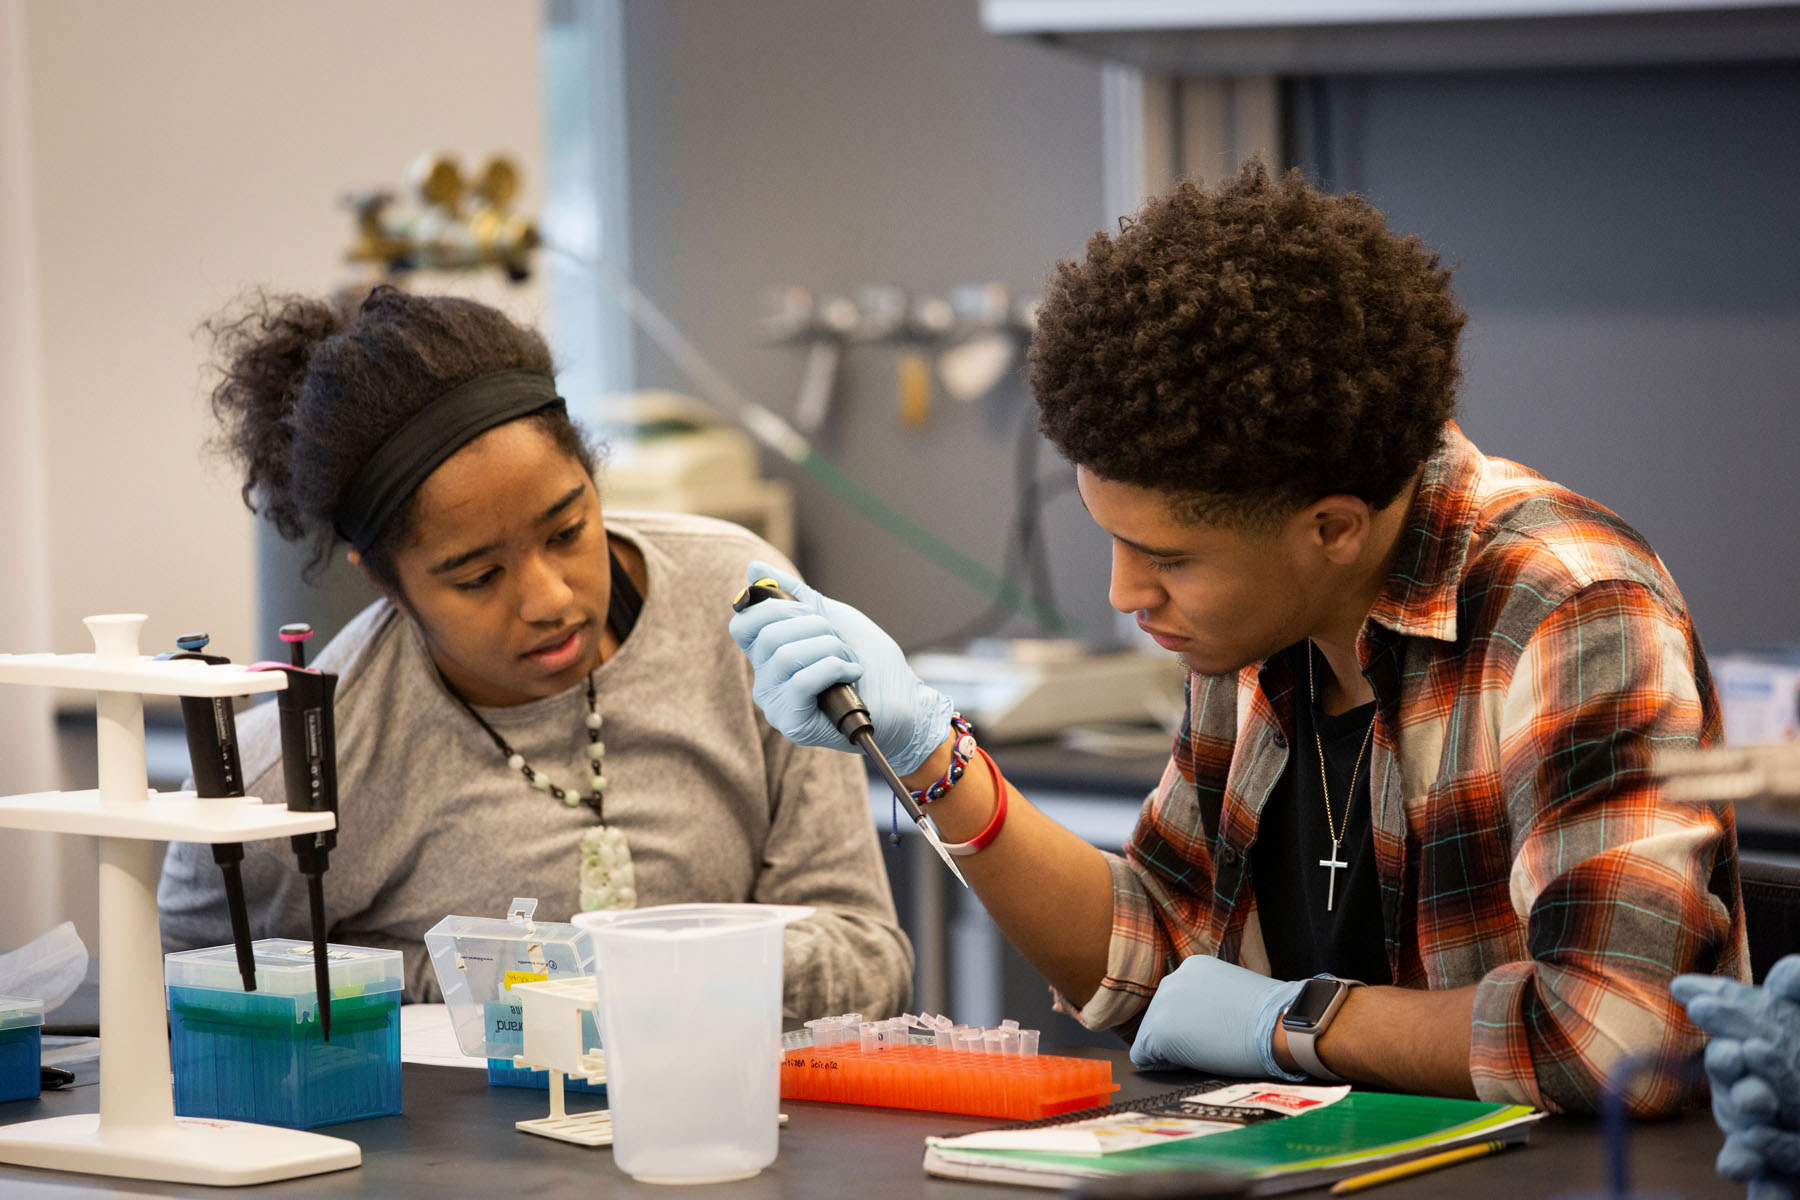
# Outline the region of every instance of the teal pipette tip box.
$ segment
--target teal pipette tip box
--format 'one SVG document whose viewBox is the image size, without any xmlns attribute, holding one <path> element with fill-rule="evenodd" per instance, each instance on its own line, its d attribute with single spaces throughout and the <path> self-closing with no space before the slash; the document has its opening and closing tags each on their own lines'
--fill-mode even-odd
<svg viewBox="0 0 1800 1200">
<path fill-rule="evenodd" d="M 321 1038 L 311 943 L 286 938 L 254 941 L 256 991 L 245 993 L 232 945 L 166 954 L 165 979 L 170 1023 L 175 1112 L 181 1116 L 222 1118 L 301 1129 L 401 1113 L 400 1005 L 404 980 L 400 951 L 328 944 L 331 985 L 331 1038 Z"/>
<path fill-rule="evenodd" d="M 43 1022 L 43 1002 L 39 1000 L 0 996 L 0 1102 L 39 1097 L 40 1092 L 41 1030 Z"/>
</svg>

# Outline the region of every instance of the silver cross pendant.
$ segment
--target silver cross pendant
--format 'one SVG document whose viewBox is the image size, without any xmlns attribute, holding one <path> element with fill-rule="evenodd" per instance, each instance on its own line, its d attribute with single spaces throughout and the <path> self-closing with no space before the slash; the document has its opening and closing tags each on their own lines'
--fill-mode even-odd
<svg viewBox="0 0 1800 1200">
<path fill-rule="evenodd" d="M 1329 872 L 1327 911 L 1332 911 L 1335 897 L 1335 876 L 1338 868 L 1348 868 L 1348 863 L 1338 858 L 1340 842 L 1334 839 L 1330 856 L 1326 859 L 1319 860 L 1319 865 L 1328 868 Z"/>
</svg>

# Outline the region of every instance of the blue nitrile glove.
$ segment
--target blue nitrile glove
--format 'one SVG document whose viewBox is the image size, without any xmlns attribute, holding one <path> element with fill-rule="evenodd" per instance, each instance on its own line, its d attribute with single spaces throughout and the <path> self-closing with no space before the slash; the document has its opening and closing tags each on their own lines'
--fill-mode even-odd
<svg viewBox="0 0 1800 1200">
<path fill-rule="evenodd" d="M 1718 1158 L 1719 1172 L 1726 1177 L 1751 1182 L 1751 1195 L 1793 1197 L 1800 1193 L 1800 1134 L 1765 1123 L 1729 1134 Z M 1763 1170 L 1754 1175 L 1728 1173 L 1725 1169 L 1729 1155 L 1731 1166 L 1759 1164 Z"/>
<path fill-rule="evenodd" d="M 750 659 L 755 675 L 753 697 L 772 726 L 797 744 L 856 750 L 817 707 L 816 696 L 835 683 L 852 683 L 869 711 L 876 744 L 901 776 L 916 770 L 951 733 L 952 701 L 916 678 L 898 645 L 879 627 L 856 609 L 826 597 L 788 573 L 758 561 L 747 568 L 750 582 L 769 576 L 795 601 L 764 600 L 731 616 L 730 635 Z"/>
<path fill-rule="evenodd" d="M 1777 1098 L 1767 1083 L 1751 1074 L 1745 1059 L 1744 1044 L 1738 1038 L 1714 1038 L 1705 1049 L 1704 1060 L 1711 1088 L 1715 1121 L 1728 1137 L 1716 1159 L 1716 1171 L 1725 1178 L 1747 1182 L 1772 1176 L 1772 1172 L 1764 1158 L 1739 1136 L 1757 1128 L 1771 1127 L 1779 1107 Z"/>
<path fill-rule="evenodd" d="M 1778 1102 L 1779 1123 L 1791 1130 L 1800 1130 L 1800 1057 L 1794 1044 L 1776 1044 L 1756 1036 L 1742 1043 L 1743 1060 L 1749 1076 L 1766 1084 Z"/>
<path fill-rule="evenodd" d="M 1771 1049 L 1766 1043 L 1719 1036 L 1708 1043 L 1704 1058 L 1712 1092 L 1715 1121 L 1728 1136 L 1714 1163 L 1721 1177 L 1751 1184 L 1750 1195 L 1776 1200 L 1795 1200 L 1795 1170 L 1778 1165 L 1783 1162 L 1800 1164 L 1800 1136 L 1777 1125 L 1780 1103 L 1774 1086 L 1751 1071 L 1751 1048 Z"/>
<path fill-rule="evenodd" d="M 1800 1196 L 1800 1191 L 1796 1191 L 1796 1185 L 1790 1181 L 1771 1179 L 1759 1179 L 1750 1181 L 1746 1193 L 1747 1200 L 1797 1200 Z"/>
<path fill-rule="evenodd" d="M 1764 1194 L 1791 1198 L 1800 1195 L 1800 1136 L 1793 1115 L 1800 1102 L 1800 1071 L 1797 1067 L 1794 1045 L 1777 1046 L 1756 1037 L 1741 1044 L 1742 1077 L 1732 1084 L 1725 1102 L 1741 1119 L 1742 1127 L 1728 1133 L 1727 1142 L 1720 1154 L 1721 1174 L 1728 1154 L 1734 1159 L 1731 1165 L 1745 1172 L 1753 1165 L 1760 1167 L 1753 1175 L 1735 1174 L 1729 1177 L 1777 1185 L 1783 1190 L 1767 1189 Z M 1719 1115 L 1719 1097 L 1715 1090 L 1715 1118 Z M 1709 1075 L 1713 1072 L 1709 1046 Z M 1732 1040 L 1717 1039 L 1715 1045 Z"/>
<path fill-rule="evenodd" d="M 1800 957 L 1791 956 L 1778 962 L 1759 987 L 1715 976 L 1683 975 L 1671 983 L 1672 994 L 1686 1006 L 1690 1020 L 1714 1037 L 1705 1054 L 1716 1122 L 1728 1135 L 1715 1163 L 1723 1177 L 1750 1182 L 1752 1196 L 1791 1198 L 1800 1193 L 1800 1085 Z"/>
<path fill-rule="evenodd" d="M 1714 1038 L 1759 1043 L 1754 1061 L 1746 1057 L 1749 1071 L 1762 1078 L 1779 1100 L 1779 1119 L 1789 1130 L 1800 1130 L 1800 956 L 1790 956 L 1775 964 L 1760 987 L 1716 976 L 1680 975 L 1671 984 L 1671 993 L 1685 1005 L 1690 1020 Z M 1721 1082 L 1732 1085 L 1736 1079 L 1723 1079 L 1713 1071 L 1714 1061 L 1736 1063 L 1736 1059 L 1721 1058 L 1723 1051 L 1711 1051 L 1707 1062 L 1716 1097 Z"/>
<path fill-rule="evenodd" d="M 1241 1077 L 1281 1078 L 1299 1083 L 1308 1076 L 1282 1071 L 1274 1056 L 1273 1037 L 1276 1022 L 1298 994 L 1304 981 L 1280 981 L 1209 955 L 1193 955 L 1160 981 L 1142 1020 L 1130 1053 L 1132 1064 L 1141 1069 L 1177 1066 Z"/>
<path fill-rule="evenodd" d="M 1689 974 L 1677 976 L 1671 985 L 1671 992 L 1686 1008 L 1690 1019 L 1704 1031 L 1717 1037 L 1729 1037 L 1745 1040 L 1757 1038 L 1778 1047 L 1785 1046 L 1800 1054 L 1800 956 L 1787 956 L 1770 969 L 1762 985 L 1750 985 L 1720 976 Z"/>
</svg>

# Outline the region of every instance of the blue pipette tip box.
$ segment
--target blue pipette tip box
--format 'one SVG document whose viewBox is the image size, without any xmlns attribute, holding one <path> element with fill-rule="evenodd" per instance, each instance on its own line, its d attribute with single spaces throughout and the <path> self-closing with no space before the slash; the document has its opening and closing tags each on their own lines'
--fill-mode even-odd
<svg viewBox="0 0 1800 1200">
<path fill-rule="evenodd" d="M 39 1097 L 41 1082 L 41 1029 L 43 1022 L 43 1002 L 39 1000 L 0 996 L 0 1102 Z"/>
<path fill-rule="evenodd" d="M 256 991 L 245 993 L 232 945 L 166 954 L 165 979 L 170 1023 L 175 1112 L 182 1116 L 238 1120 L 301 1129 L 401 1113 L 400 1016 L 404 969 L 400 951 L 329 944 L 331 1035 L 325 1042 L 320 1028 L 311 943 L 287 938 L 254 941 Z"/>
</svg>

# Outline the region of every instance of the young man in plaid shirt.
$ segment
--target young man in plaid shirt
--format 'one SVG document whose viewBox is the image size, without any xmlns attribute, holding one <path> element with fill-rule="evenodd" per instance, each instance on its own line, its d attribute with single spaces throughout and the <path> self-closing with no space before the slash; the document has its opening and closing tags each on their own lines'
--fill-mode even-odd
<svg viewBox="0 0 1800 1200">
<path fill-rule="evenodd" d="M 1668 990 L 1678 972 L 1748 976 L 1731 813 L 1664 801 L 1650 766 L 1656 750 L 1719 740 L 1718 702 L 1683 598 L 1648 543 L 1608 509 L 1476 448 L 1451 421 L 1463 314 L 1436 257 L 1357 198 L 1327 196 L 1255 164 L 1211 191 L 1185 183 L 1057 269 L 1043 302 L 1030 362 L 1042 431 L 1074 465 L 1085 506 L 1114 544 L 1109 600 L 1188 667 L 1187 719 L 1122 858 L 1094 849 L 1037 812 L 951 725 L 952 701 L 919 682 L 890 638 L 855 610 L 776 572 L 796 602 L 765 601 L 733 617 L 733 633 L 757 669 L 757 698 L 772 723 L 797 742 L 850 748 L 813 701 L 830 683 L 853 682 L 869 707 L 881 746 L 914 789 L 968 766 L 929 810 L 994 919 L 1086 1024 L 1133 1035 L 1133 1061 L 1242 1075 L 1341 1078 L 1392 1088 L 1592 1112 L 1610 1078 L 1625 1078 L 1633 1112 L 1670 1112 L 1690 1088 L 1676 1067 L 1702 1040 Z"/>
</svg>

